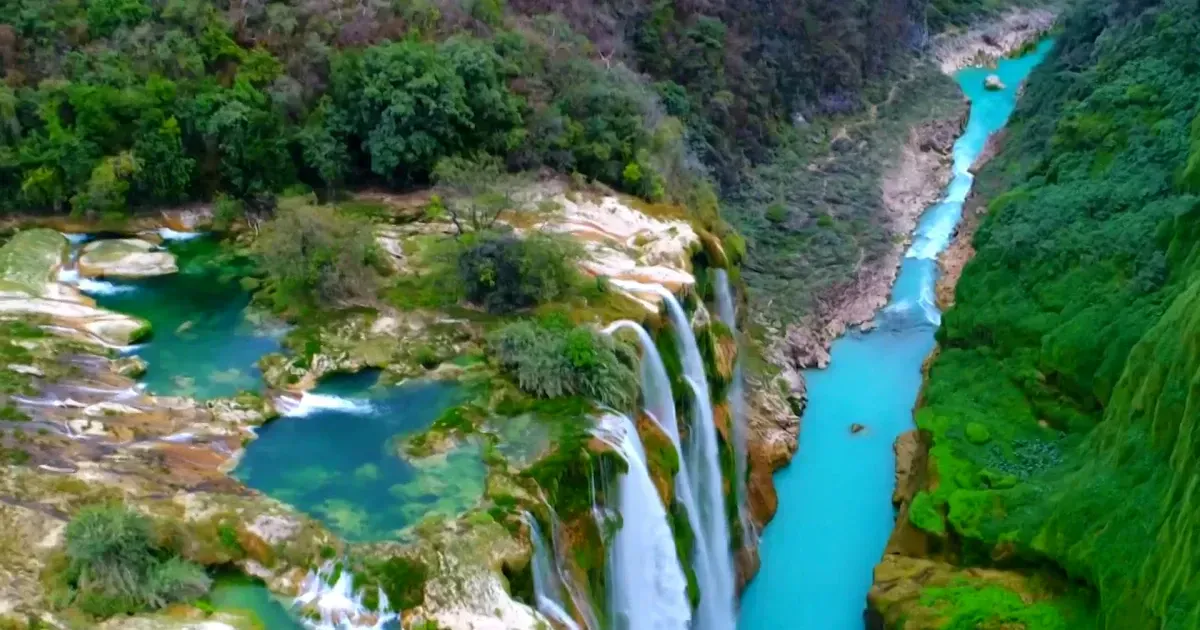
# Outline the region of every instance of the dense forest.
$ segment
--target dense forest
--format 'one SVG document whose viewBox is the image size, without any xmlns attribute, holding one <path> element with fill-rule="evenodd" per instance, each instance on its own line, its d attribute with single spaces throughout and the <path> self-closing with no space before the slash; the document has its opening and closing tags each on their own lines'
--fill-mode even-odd
<svg viewBox="0 0 1200 630">
<path fill-rule="evenodd" d="M 7 209 L 106 213 L 224 195 L 257 202 L 297 184 L 323 191 L 372 185 L 403 186 L 425 184 L 440 157 L 484 153 L 503 157 L 511 169 L 549 168 L 593 178 L 641 196 L 688 198 L 708 172 L 727 185 L 751 162 L 763 159 L 793 118 L 860 109 L 866 81 L 882 75 L 892 58 L 923 46 L 930 28 L 939 28 L 988 7 L 977 2 L 904 0 L 780 3 L 540 3 L 535 1 L 325 0 L 187 2 L 180 0 L 16 0 L 0 6 L 0 111 L 6 124 L 0 136 L 0 201 Z"/>
<path fill-rule="evenodd" d="M 1078 2 L 1067 16 L 1054 54 L 1031 78 L 999 156 L 981 173 L 978 190 L 989 212 L 975 238 L 977 253 L 958 285 L 956 306 L 946 314 L 939 335 L 941 351 L 931 367 L 917 424 L 932 435 L 932 468 L 938 483 L 913 501 L 911 523 L 945 540 L 950 556 L 966 564 L 1051 569 L 1095 589 L 1100 627 L 1127 630 L 1195 627 L 1200 616 L 1200 558 L 1193 545 L 1200 528 L 1196 494 L 1200 399 L 1200 143 L 1200 8 L 1190 0 Z M 1090 627 L 1086 614 L 1043 627 Z M 960 602 L 965 610 L 976 592 L 966 588 Z"/>
</svg>

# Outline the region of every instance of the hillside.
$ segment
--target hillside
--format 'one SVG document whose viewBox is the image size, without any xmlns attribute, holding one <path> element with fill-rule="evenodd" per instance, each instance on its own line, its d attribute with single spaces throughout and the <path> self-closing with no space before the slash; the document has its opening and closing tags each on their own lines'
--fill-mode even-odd
<svg viewBox="0 0 1200 630">
<path fill-rule="evenodd" d="M 946 313 L 916 419 L 929 453 L 914 479 L 923 489 L 908 502 L 876 581 L 873 603 L 895 627 L 924 627 L 904 620 L 937 619 L 933 627 L 965 627 L 966 622 L 1024 622 L 1028 628 L 1191 628 L 1200 612 L 1197 590 L 1200 558 L 1190 544 L 1198 532 L 1193 490 L 1196 481 L 1194 424 L 1200 420 L 1196 317 L 1199 288 L 1196 182 L 1200 121 L 1194 96 L 1200 84 L 1200 13 L 1194 3 L 1166 0 L 1154 2 L 1080 2 L 1066 15 L 1053 57 L 1034 74 L 997 155 L 980 173 L 974 208 L 987 213 L 974 237 L 975 256 L 961 274 L 953 308 Z M 1057 607 L 1011 608 L 1015 590 L 1025 602 L 1048 600 Z"/>
</svg>

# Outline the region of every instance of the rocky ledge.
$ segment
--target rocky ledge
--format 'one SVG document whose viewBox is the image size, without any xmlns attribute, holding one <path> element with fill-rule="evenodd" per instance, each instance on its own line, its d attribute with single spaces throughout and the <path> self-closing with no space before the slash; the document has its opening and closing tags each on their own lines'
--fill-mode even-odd
<svg viewBox="0 0 1200 630">
<path fill-rule="evenodd" d="M 135 278 L 143 278 L 170 274 L 178 271 L 174 254 L 159 248 L 149 242 L 139 239 L 127 238 L 125 239 L 107 239 L 90 242 L 83 247 L 77 262 L 78 272 L 82 277 Z"/>
</svg>

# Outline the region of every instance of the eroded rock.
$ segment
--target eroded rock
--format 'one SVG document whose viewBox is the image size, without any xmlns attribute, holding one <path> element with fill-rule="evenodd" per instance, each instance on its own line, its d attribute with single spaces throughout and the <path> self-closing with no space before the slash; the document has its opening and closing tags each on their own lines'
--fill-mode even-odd
<svg viewBox="0 0 1200 630">
<path fill-rule="evenodd" d="M 78 260 L 78 268 L 80 275 L 85 277 L 140 278 L 151 277 L 170 274 L 178 271 L 174 255 L 170 252 L 158 248 L 153 244 L 141 239 L 106 239 L 89 242 L 85 245 Z"/>
</svg>

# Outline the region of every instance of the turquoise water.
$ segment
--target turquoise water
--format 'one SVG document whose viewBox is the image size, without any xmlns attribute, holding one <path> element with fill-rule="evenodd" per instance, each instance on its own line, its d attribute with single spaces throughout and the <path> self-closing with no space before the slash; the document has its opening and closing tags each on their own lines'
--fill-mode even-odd
<svg viewBox="0 0 1200 630">
<path fill-rule="evenodd" d="M 180 273 L 142 280 L 86 283 L 80 285 L 104 308 L 141 317 L 152 323 L 153 331 L 150 340 L 136 348 L 135 353 L 149 364 L 143 380 L 150 393 L 208 398 L 231 396 L 244 389 L 258 391 L 261 383 L 256 363 L 261 356 L 279 350 L 281 330 L 266 330 L 247 320 L 245 313 L 251 297 L 240 286 L 239 270 L 216 259 L 217 245 L 211 238 L 202 237 L 191 240 L 167 242 L 167 246 L 177 257 Z"/>
<path fill-rule="evenodd" d="M 212 589 L 207 597 L 216 610 L 249 614 L 263 630 L 303 630 L 304 626 L 292 616 L 282 602 L 274 598 L 262 582 L 240 575 L 219 575 L 215 581 Z"/>
<path fill-rule="evenodd" d="M 261 428 L 258 439 L 251 443 L 233 475 L 247 484 L 318 518 L 343 537 L 354 542 L 392 539 L 404 528 L 433 513 L 452 515 L 475 503 L 482 496 L 485 470 L 479 443 L 463 442 L 443 455 L 412 462 L 399 458 L 395 439 L 427 428 L 444 410 L 461 401 L 461 390 L 454 384 L 438 382 L 415 382 L 393 387 L 374 387 L 377 374 L 363 373 L 358 375 L 338 377 L 322 384 L 306 400 L 307 411 L 294 412 Z"/>
<path fill-rule="evenodd" d="M 921 383 L 920 365 L 934 346 L 934 334 L 940 317 L 932 300 L 937 271 L 936 255 L 948 244 L 972 181 L 967 169 L 984 147 L 987 137 L 1004 126 L 1015 104 L 1018 85 L 1049 51 L 1052 45 L 1048 40 L 1026 57 L 1001 62 L 998 70 L 965 69 L 955 77 L 972 103 L 969 124 L 954 147 L 955 173 L 944 200 L 928 209 L 920 222 L 887 306 L 878 318 L 879 327 L 868 334 L 852 332 L 833 343 L 830 368 L 807 372 L 809 405 L 802 419 L 798 451 L 791 465 L 775 475 L 780 509 L 762 536 L 762 567 L 742 598 L 739 627 L 743 630 L 776 630 L 787 627 L 808 630 L 862 630 L 863 614 L 875 564 L 880 560 L 895 518 L 890 499 L 894 481 L 893 442 L 898 435 L 913 428 L 912 411 Z M 984 79 L 995 72 L 1007 87 L 1002 92 L 984 90 Z M 851 423 L 865 424 L 867 431 L 852 436 Z"/>
</svg>

